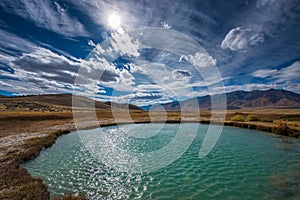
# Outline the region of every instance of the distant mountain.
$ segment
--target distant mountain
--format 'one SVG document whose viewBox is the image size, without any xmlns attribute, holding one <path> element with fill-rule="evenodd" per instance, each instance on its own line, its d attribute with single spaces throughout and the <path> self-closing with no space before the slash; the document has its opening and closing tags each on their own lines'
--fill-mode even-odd
<svg viewBox="0 0 300 200">
<path fill-rule="evenodd" d="M 72 99 L 76 97 L 76 101 L 79 108 L 82 109 L 89 107 L 94 104 L 96 109 L 105 110 L 111 110 L 111 102 L 105 102 L 95 101 L 91 99 L 85 97 L 79 96 L 73 96 L 70 94 L 47 94 L 45 95 L 34 95 L 22 96 L 6 97 L 0 96 L 0 110 L 21 111 L 38 111 L 42 112 L 44 111 L 63 112 L 67 112 L 72 110 Z M 132 110 L 142 110 L 138 107 L 130 104 L 121 104 L 113 103 L 115 107 L 120 109 L 124 109 L 128 108 Z"/>
<path fill-rule="evenodd" d="M 234 109 L 259 108 L 283 108 L 300 107 L 300 94 L 284 90 L 279 90 L 272 89 L 264 91 L 255 90 L 250 92 L 242 91 L 237 91 L 231 92 L 226 94 L 227 102 L 227 109 L 233 110 Z M 181 102 L 176 101 L 168 103 L 156 105 L 153 106 L 152 109 L 159 109 L 160 106 L 162 106 L 167 110 L 178 110 L 182 107 L 183 110 L 191 110 L 195 109 L 192 103 L 193 99 L 188 99 Z M 209 95 L 201 97 L 197 97 L 198 104 L 200 109 L 211 109 L 211 97 Z M 221 95 L 215 95 L 216 98 Z"/>
<path fill-rule="evenodd" d="M 105 104 L 112 107 L 113 108 L 125 109 L 128 110 L 126 109 L 133 110 L 142 110 L 141 108 L 135 105 L 129 104 L 121 104 L 113 102 L 105 102 Z"/>
</svg>

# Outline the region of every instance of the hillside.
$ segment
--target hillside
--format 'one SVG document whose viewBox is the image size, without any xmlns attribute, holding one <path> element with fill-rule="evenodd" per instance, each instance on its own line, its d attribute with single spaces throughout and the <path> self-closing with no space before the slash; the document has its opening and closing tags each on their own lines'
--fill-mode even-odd
<svg viewBox="0 0 300 200">
<path fill-rule="evenodd" d="M 44 95 L 36 95 L 24 96 L 6 97 L 0 96 L 0 111 L 19 111 L 49 112 L 68 112 L 72 111 L 72 98 L 76 97 L 77 106 L 83 109 L 95 103 L 95 108 L 99 110 L 106 110 L 111 109 L 111 103 L 104 103 L 99 101 L 95 101 L 91 99 L 85 97 L 77 96 L 73 96 L 70 94 L 48 94 Z M 140 110 L 140 108 L 136 106 L 130 104 L 128 105 L 124 104 L 120 104 L 114 103 L 117 108 L 124 109 L 128 107 L 132 110 Z"/>
<path fill-rule="evenodd" d="M 138 107 L 138 106 L 130 104 L 121 104 L 113 102 L 106 102 L 103 104 L 110 106 L 114 108 L 124 109 L 128 110 L 126 109 L 133 110 L 140 110 L 142 109 Z"/>
<path fill-rule="evenodd" d="M 231 92 L 226 94 L 227 102 L 227 109 L 231 110 L 236 109 L 271 108 L 287 108 L 300 107 L 300 94 L 284 90 L 279 90 L 272 89 L 264 91 L 255 90 L 250 92 L 242 91 L 237 91 Z M 167 110 L 180 110 L 181 106 L 185 110 L 194 110 L 193 106 L 190 106 L 192 99 L 188 99 L 181 102 L 176 101 L 164 104 L 160 104 Z M 201 97 L 197 97 L 198 104 L 200 109 L 207 109 L 207 110 L 211 109 L 211 100 L 209 95 Z M 154 105 L 152 109 L 158 108 L 158 105 Z"/>
</svg>

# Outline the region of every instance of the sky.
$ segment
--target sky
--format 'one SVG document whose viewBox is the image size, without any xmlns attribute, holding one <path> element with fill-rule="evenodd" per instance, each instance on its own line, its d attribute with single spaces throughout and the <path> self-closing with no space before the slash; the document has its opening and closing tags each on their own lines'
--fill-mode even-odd
<svg viewBox="0 0 300 200">
<path fill-rule="evenodd" d="M 300 0 L 235 0 L 229 1 L 209 0 L 157 0 L 145 1 L 129 0 L 30 0 L 0 0 L 0 95 L 21 95 L 53 93 L 74 93 L 104 101 L 129 102 L 140 106 L 144 106 L 211 94 L 241 90 L 250 91 L 254 90 L 283 89 L 300 93 Z M 187 54 L 175 50 L 184 48 L 193 53 Z M 194 52 L 193 42 L 199 46 L 200 52 Z M 191 39 L 188 45 L 183 38 Z M 143 42 L 151 44 L 145 46 Z M 114 52 L 114 57 L 109 56 Z M 146 40 L 146 36 L 152 37 Z M 164 48 L 158 48 L 160 44 Z"/>
</svg>

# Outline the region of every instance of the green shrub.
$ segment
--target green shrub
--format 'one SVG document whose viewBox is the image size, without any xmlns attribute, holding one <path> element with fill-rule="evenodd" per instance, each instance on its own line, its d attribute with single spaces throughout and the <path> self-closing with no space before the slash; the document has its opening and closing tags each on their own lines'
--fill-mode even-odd
<svg viewBox="0 0 300 200">
<path fill-rule="evenodd" d="M 248 115 L 246 119 L 246 121 L 260 121 L 260 118 L 258 116 L 254 115 Z"/>
<path fill-rule="evenodd" d="M 272 119 L 268 117 L 265 117 L 261 119 L 261 122 L 273 122 L 273 120 Z"/>
<path fill-rule="evenodd" d="M 243 116 L 241 115 L 236 115 L 232 117 L 231 116 L 231 121 L 237 121 L 244 122 L 245 120 Z"/>
</svg>

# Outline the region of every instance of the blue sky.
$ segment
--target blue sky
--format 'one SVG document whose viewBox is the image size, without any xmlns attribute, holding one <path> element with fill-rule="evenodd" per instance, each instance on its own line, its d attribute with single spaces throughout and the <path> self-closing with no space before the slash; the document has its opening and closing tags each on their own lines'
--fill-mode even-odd
<svg viewBox="0 0 300 200">
<path fill-rule="evenodd" d="M 212 64 L 216 66 L 220 74 L 222 83 L 226 92 L 238 90 L 265 90 L 271 88 L 284 89 L 300 93 L 300 0 L 235 0 L 231 1 L 207 0 L 192 0 L 188 1 L 174 0 L 156 0 L 146 1 L 124 0 L 58 0 L 54 1 L 46 0 L 42 1 L 38 0 L 0 0 L 0 94 L 7 95 L 39 94 L 48 93 L 71 93 L 75 91 L 79 94 L 89 96 L 105 101 L 113 99 L 119 102 L 130 102 L 141 106 L 159 102 L 163 103 L 172 100 L 178 100 L 220 92 L 216 87 L 214 91 L 209 91 L 206 86 L 214 84 L 213 81 L 208 83 L 195 68 L 188 56 L 184 57 L 165 50 L 157 49 L 134 49 L 135 54 L 130 55 L 124 54 L 112 62 L 91 69 L 97 69 L 91 73 L 104 72 L 101 78 L 90 81 L 87 85 L 74 84 L 81 67 L 88 65 L 88 58 L 99 49 L 104 42 L 132 30 L 149 27 L 154 27 L 176 31 L 186 35 L 194 40 L 205 49 Z M 113 28 L 108 19 L 113 15 L 120 19 L 120 24 Z M 125 47 L 121 45 L 114 47 L 121 51 Z M 129 46 L 134 47 L 134 40 Z"/>
</svg>

